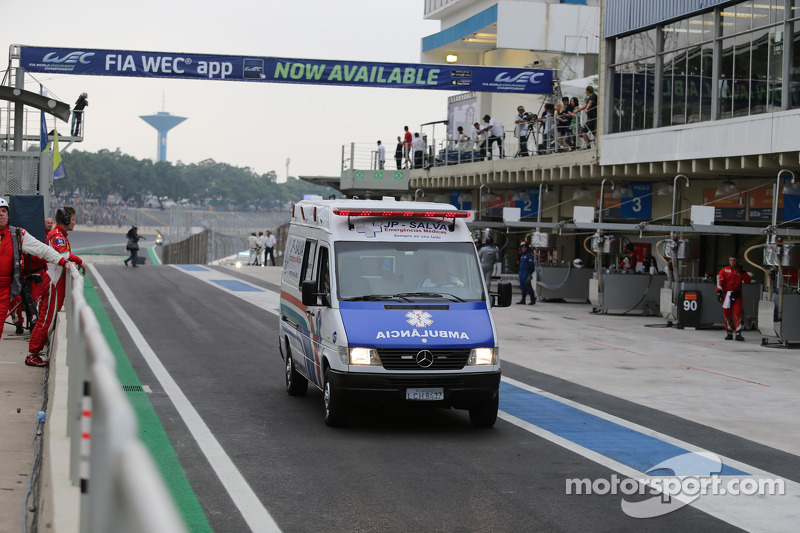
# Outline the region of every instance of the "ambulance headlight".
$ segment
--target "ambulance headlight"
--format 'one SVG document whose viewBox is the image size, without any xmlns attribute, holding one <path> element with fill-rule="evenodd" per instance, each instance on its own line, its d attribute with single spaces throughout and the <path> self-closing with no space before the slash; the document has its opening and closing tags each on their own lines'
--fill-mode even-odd
<svg viewBox="0 0 800 533">
<path fill-rule="evenodd" d="M 352 347 L 348 349 L 349 361 L 349 365 L 372 366 L 381 366 L 381 362 L 376 349 L 372 348 Z"/>
<path fill-rule="evenodd" d="M 493 365 L 497 364 L 499 353 L 499 348 L 475 348 L 471 350 L 469 358 L 467 362 L 467 366 Z"/>
</svg>

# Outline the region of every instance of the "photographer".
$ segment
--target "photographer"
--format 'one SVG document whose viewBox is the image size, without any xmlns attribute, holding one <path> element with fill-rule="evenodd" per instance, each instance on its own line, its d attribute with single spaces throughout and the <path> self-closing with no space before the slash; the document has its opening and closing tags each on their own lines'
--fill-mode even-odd
<svg viewBox="0 0 800 533">
<path fill-rule="evenodd" d="M 145 238 L 138 235 L 138 228 L 134 225 L 126 234 L 127 241 L 126 250 L 130 252 L 130 256 L 123 261 L 126 267 L 130 261 L 132 263 L 132 267 L 137 267 L 139 246 L 138 241 Z"/>
</svg>

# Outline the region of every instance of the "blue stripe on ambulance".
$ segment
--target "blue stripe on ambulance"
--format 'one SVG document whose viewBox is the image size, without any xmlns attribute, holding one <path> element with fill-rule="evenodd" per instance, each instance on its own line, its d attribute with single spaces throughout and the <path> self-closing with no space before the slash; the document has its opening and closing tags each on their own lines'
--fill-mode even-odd
<svg viewBox="0 0 800 533">
<path fill-rule="evenodd" d="M 355 346 L 373 348 L 398 348 L 417 347 L 423 344 L 428 348 L 457 348 L 490 347 L 496 346 L 488 309 L 485 302 L 438 302 L 434 305 L 447 305 L 449 309 L 423 309 L 431 303 L 419 304 L 420 309 L 415 309 L 414 303 L 403 304 L 401 309 L 393 309 L 394 306 L 385 302 L 340 302 L 340 311 L 347 337 L 349 346 Z"/>
</svg>

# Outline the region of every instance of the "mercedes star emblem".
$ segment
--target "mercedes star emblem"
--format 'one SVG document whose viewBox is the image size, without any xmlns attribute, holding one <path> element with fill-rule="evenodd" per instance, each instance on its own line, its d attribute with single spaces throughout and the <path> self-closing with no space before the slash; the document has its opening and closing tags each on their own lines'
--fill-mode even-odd
<svg viewBox="0 0 800 533">
<path fill-rule="evenodd" d="M 416 361 L 419 366 L 423 368 L 429 368 L 434 363 L 434 358 L 432 352 L 428 350 L 422 350 L 417 353 L 416 357 Z"/>
</svg>

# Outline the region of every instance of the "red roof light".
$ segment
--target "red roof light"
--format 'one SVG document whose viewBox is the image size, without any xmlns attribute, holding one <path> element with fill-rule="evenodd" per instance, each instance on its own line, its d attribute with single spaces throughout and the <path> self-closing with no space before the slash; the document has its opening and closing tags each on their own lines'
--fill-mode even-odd
<svg viewBox="0 0 800 533">
<path fill-rule="evenodd" d="M 404 217 L 431 218 L 469 218 L 471 213 L 467 211 L 436 211 L 414 210 L 392 210 L 370 209 L 333 209 L 334 215 L 344 216 L 385 217 L 389 218 Z"/>
</svg>

